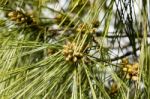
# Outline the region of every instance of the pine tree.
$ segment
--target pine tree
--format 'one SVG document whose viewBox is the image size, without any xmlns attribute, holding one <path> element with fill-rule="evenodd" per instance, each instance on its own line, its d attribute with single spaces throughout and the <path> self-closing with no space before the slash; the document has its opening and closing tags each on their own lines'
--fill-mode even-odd
<svg viewBox="0 0 150 99">
<path fill-rule="evenodd" d="M 149 24 L 149 0 L 72 0 L 0 0 L 0 79 L 0 99 L 145 99 L 150 99 L 150 68 L 150 45 L 149 43 L 150 39 Z"/>
</svg>

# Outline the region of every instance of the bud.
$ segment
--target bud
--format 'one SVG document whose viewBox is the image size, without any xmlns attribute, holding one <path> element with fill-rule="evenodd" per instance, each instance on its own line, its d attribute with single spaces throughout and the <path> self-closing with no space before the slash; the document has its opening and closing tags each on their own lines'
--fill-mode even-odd
<svg viewBox="0 0 150 99">
<path fill-rule="evenodd" d="M 137 75 L 138 73 L 138 71 L 134 70 L 132 73 L 132 75 Z"/>
<path fill-rule="evenodd" d="M 127 79 L 130 79 L 130 75 L 128 73 L 126 76 Z"/>
<path fill-rule="evenodd" d="M 70 55 L 68 55 L 69 60 L 73 57 Z"/>
<path fill-rule="evenodd" d="M 138 69 L 139 65 L 138 63 L 135 63 L 133 66 L 134 69 Z"/>
<path fill-rule="evenodd" d="M 132 76 L 132 80 L 137 81 L 138 79 L 138 77 L 136 76 Z"/>
<path fill-rule="evenodd" d="M 121 61 L 125 64 L 128 64 L 128 60 L 129 59 L 125 58 Z"/>
<path fill-rule="evenodd" d="M 17 17 L 11 17 L 10 20 L 15 21 L 17 20 Z"/>
<path fill-rule="evenodd" d="M 132 73 L 133 72 L 132 68 L 129 68 L 128 71 L 128 73 Z"/>
<path fill-rule="evenodd" d="M 82 57 L 84 55 L 81 53 L 79 53 L 79 56 Z"/>
<path fill-rule="evenodd" d="M 81 54 L 78 52 L 74 52 L 73 56 L 79 56 Z"/>
<path fill-rule="evenodd" d="M 25 18 L 22 17 L 21 20 L 23 23 L 25 20 Z"/>
<path fill-rule="evenodd" d="M 124 67 L 123 70 L 125 72 L 127 72 L 127 68 Z"/>
<path fill-rule="evenodd" d="M 132 68 L 132 66 L 128 64 L 128 65 L 125 66 L 128 68 Z"/>
<path fill-rule="evenodd" d="M 11 17 L 16 16 L 17 13 L 14 11 L 10 12 L 9 11 L 8 16 Z"/>
<path fill-rule="evenodd" d="M 63 53 L 65 55 L 69 54 L 68 53 L 68 50 L 63 50 L 62 54 Z"/>
<path fill-rule="evenodd" d="M 66 57 L 66 61 L 69 61 L 69 59 L 70 58 Z"/>
<path fill-rule="evenodd" d="M 18 13 L 17 18 L 21 18 L 22 16 L 22 14 Z"/>
<path fill-rule="evenodd" d="M 68 52 L 68 53 L 72 54 L 73 52 L 74 51 L 70 49 Z"/>
<path fill-rule="evenodd" d="M 73 62 L 76 62 L 77 61 L 77 57 L 74 57 L 73 60 Z"/>
<path fill-rule="evenodd" d="M 66 61 L 69 61 L 71 59 L 71 55 L 69 55 L 66 57 Z"/>
</svg>

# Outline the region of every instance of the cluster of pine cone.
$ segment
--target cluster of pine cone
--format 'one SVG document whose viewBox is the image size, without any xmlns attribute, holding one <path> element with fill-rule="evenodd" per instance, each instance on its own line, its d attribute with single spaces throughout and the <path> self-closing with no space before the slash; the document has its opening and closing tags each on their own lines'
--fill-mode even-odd
<svg viewBox="0 0 150 99">
<path fill-rule="evenodd" d="M 33 16 L 31 14 L 30 16 L 25 14 L 20 11 L 12 11 L 8 13 L 8 16 L 11 21 L 15 21 L 18 25 L 19 24 L 25 23 L 30 24 L 34 22 Z"/>
<path fill-rule="evenodd" d="M 77 32 L 81 32 L 82 34 L 87 33 L 91 33 L 91 34 L 96 32 L 96 28 L 91 27 L 86 24 L 79 24 L 79 25 L 76 30 Z"/>
<path fill-rule="evenodd" d="M 83 55 L 78 49 L 77 45 L 74 43 L 72 43 L 68 42 L 67 44 L 63 46 L 63 51 L 62 52 L 65 57 L 66 61 L 76 62 L 83 57 Z"/>
<path fill-rule="evenodd" d="M 139 64 L 138 63 L 130 64 L 127 59 L 125 59 L 122 61 L 123 67 L 122 69 L 123 71 L 126 75 L 127 80 L 128 79 L 132 79 L 133 81 L 137 81 L 138 79 L 138 74 Z"/>
</svg>

